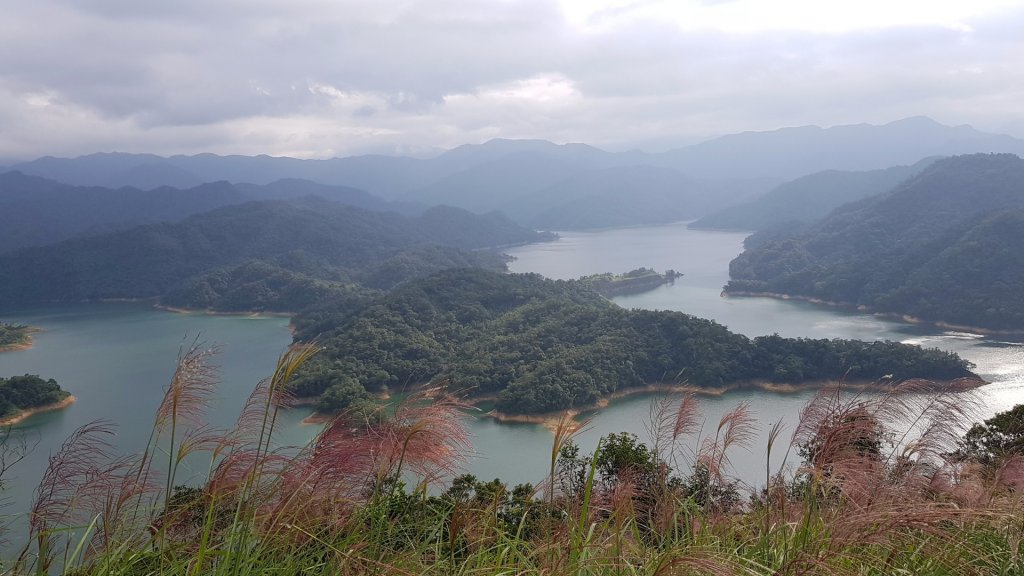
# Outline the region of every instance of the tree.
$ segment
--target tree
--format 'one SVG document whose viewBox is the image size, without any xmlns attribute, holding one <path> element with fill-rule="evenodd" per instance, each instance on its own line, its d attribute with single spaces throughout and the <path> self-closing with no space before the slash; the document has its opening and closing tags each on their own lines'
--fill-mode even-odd
<svg viewBox="0 0 1024 576">
<path fill-rule="evenodd" d="M 962 440 L 957 455 L 960 459 L 976 461 L 986 466 L 998 466 L 1006 457 L 1024 454 L 1024 404 L 1019 404 L 1010 410 L 999 413 L 980 424 L 972 426 Z"/>
</svg>

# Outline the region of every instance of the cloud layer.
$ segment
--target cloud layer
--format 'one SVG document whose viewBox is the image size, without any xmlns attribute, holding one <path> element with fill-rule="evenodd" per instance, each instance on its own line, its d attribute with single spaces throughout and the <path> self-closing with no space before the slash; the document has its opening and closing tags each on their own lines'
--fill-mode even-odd
<svg viewBox="0 0 1024 576">
<path fill-rule="evenodd" d="M 177 153 L 213 152 L 324 157 L 368 152 L 419 153 L 497 137 L 582 141 L 613 149 L 637 147 L 656 150 L 723 133 L 804 124 L 878 123 L 923 113 L 947 124 L 970 123 L 981 129 L 1024 136 L 1024 35 L 1024 5 L 998 0 L 877 2 L 685 0 L 292 0 L 192 0 L 141 2 L 130 0 L 34 0 L 7 7 L 0 34 L 0 159 L 110 151 Z"/>
</svg>

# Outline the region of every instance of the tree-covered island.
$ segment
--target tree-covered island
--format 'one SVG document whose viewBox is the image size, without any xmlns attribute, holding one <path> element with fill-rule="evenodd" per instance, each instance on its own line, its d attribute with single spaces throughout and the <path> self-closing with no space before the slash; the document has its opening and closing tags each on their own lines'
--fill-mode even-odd
<svg viewBox="0 0 1024 576">
<path fill-rule="evenodd" d="M 654 289 L 666 284 L 670 284 L 683 274 L 670 269 L 661 274 L 650 268 L 642 267 L 623 274 L 604 273 L 580 277 L 581 281 L 606 298 L 611 298 L 618 296 L 643 293 Z"/>
<path fill-rule="evenodd" d="M 74 401 L 73 397 L 61 388 L 54 379 L 44 379 L 36 375 L 27 374 L 22 376 L 13 376 L 9 378 L 0 378 L 0 425 L 11 425 L 34 413 L 63 407 Z"/>
<path fill-rule="evenodd" d="M 680 384 L 712 391 L 759 384 L 814 385 L 823 381 L 872 382 L 920 378 L 941 381 L 975 377 L 971 364 L 952 353 L 897 343 L 782 338 L 776 335 L 750 339 L 712 321 L 677 312 L 622 309 L 592 290 L 585 281 L 552 281 L 535 274 L 502 274 L 481 270 L 448 270 L 405 284 L 355 310 L 321 308 L 294 318 L 297 340 L 317 340 L 325 349 L 305 366 L 295 384 L 298 397 L 320 397 L 319 410 L 332 413 L 368 399 L 370 392 L 401 388 L 429 382 L 476 400 L 491 399 L 502 413 L 533 414 L 588 407 L 613 394 L 655 383 Z"/>
</svg>

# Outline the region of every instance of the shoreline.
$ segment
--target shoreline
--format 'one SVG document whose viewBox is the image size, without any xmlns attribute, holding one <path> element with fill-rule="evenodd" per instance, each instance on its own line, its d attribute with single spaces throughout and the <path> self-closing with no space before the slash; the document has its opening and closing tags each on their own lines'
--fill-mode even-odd
<svg viewBox="0 0 1024 576">
<path fill-rule="evenodd" d="M 1018 330 L 1002 330 L 969 325 L 952 323 L 941 320 L 931 320 L 894 312 L 887 312 L 875 310 L 865 305 L 857 305 L 846 302 L 840 302 L 793 294 L 770 292 L 738 291 L 727 291 L 723 290 L 720 295 L 727 298 L 732 297 L 753 298 L 760 297 L 788 301 L 796 301 L 852 311 L 868 313 L 882 319 L 891 320 L 917 326 L 929 326 L 948 331 L 968 332 L 982 335 L 1003 336 L 1024 336 L 1024 329 Z"/>
<path fill-rule="evenodd" d="M 638 395 L 665 393 L 670 394 L 683 394 L 692 393 L 698 396 L 719 397 L 729 393 L 748 390 L 759 390 L 775 394 L 795 394 L 818 391 L 830 386 L 841 384 L 838 380 L 811 381 L 798 384 L 778 383 L 760 380 L 743 382 L 721 387 L 699 387 L 687 384 L 676 384 L 654 383 L 619 390 L 593 403 L 564 410 L 532 414 L 524 413 L 517 414 L 500 412 L 496 409 L 480 413 L 501 423 L 539 424 L 553 433 L 557 428 L 562 416 L 567 413 L 574 418 L 582 414 L 607 408 L 614 402 Z M 883 383 L 876 381 L 863 381 L 842 382 L 843 389 L 858 392 L 884 391 L 897 382 Z M 302 420 L 303 425 L 321 425 L 330 422 L 334 415 L 330 415 L 314 412 Z M 493 402 L 497 396 L 490 395 L 466 399 L 467 404 L 475 407 L 482 403 Z M 316 404 L 317 398 L 299 398 L 293 400 L 293 408 Z M 972 389 L 989 383 L 982 379 L 964 378 L 959 380 L 971 383 Z M 934 381 L 937 386 L 949 385 L 954 381 Z"/>
<path fill-rule="evenodd" d="M 319 412 L 315 410 L 302 420 L 300 424 L 307 425 L 321 425 L 329 423 L 338 414 L 324 414 Z M 319 402 L 319 397 L 297 397 L 291 399 L 289 408 L 295 408 L 312 406 L 316 406 Z M 385 391 L 375 395 L 375 399 L 379 401 L 384 401 L 388 400 L 392 397 L 389 392 Z"/>
<path fill-rule="evenodd" d="M 269 317 L 285 317 L 289 318 L 293 317 L 297 314 L 293 312 L 261 311 L 220 311 L 212 309 L 187 308 L 175 307 L 159 304 L 154 304 L 153 308 L 164 311 L 181 314 L 199 314 L 213 316 L 234 316 L 254 318 Z"/>
<path fill-rule="evenodd" d="M 62 400 L 58 402 L 28 409 L 22 410 L 19 414 L 0 420 L 0 426 L 12 426 L 18 424 L 31 417 L 37 414 L 64 409 L 75 403 L 78 399 L 73 395 L 70 394 Z"/>
<path fill-rule="evenodd" d="M 528 423 L 541 425 L 551 431 L 555 431 L 564 413 L 574 417 L 581 414 L 606 408 L 615 401 L 638 395 L 662 393 L 675 394 L 692 393 L 699 396 L 719 397 L 732 392 L 747 390 L 760 390 L 777 394 L 794 394 L 821 390 L 831 385 L 840 384 L 835 379 L 794 384 L 783 384 L 764 381 L 749 381 L 721 387 L 705 388 L 684 384 L 672 384 L 656 383 L 619 390 L 589 405 L 558 411 L 534 414 L 507 414 L 494 409 L 483 414 L 502 423 Z M 843 389 L 859 392 L 882 391 L 890 386 L 875 381 L 842 382 Z M 981 379 L 965 379 L 974 382 L 973 388 L 989 383 Z M 952 381 L 935 381 L 940 385 L 949 385 Z"/>
<path fill-rule="evenodd" d="M 30 326 L 25 329 L 22 341 L 16 343 L 0 346 L 0 353 L 7 352 L 30 350 L 34 345 L 34 340 L 32 334 L 42 332 L 42 328 L 32 327 Z"/>
</svg>

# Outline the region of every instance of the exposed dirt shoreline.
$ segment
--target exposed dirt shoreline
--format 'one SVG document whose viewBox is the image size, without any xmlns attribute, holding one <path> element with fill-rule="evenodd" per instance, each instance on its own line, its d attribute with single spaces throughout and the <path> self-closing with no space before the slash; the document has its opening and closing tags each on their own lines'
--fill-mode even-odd
<svg viewBox="0 0 1024 576">
<path fill-rule="evenodd" d="M 76 396 L 69 395 L 59 402 L 54 403 L 21 411 L 19 414 L 0 420 L 0 426 L 11 426 L 17 424 L 34 415 L 41 413 L 63 409 L 71 405 L 77 401 Z"/>
<path fill-rule="evenodd" d="M 239 316 L 256 318 L 263 317 L 292 317 L 297 314 L 292 312 L 256 311 L 221 311 L 210 309 L 184 308 L 168 306 L 160 304 L 153 304 L 154 308 L 165 311 L 183 314 L 200 314 L 212 316 Z"/>
<path fill-rule="evenodd" d="M 577 407 L 568 410 L 536 414 L 509 414 L 493 410 L 485 414 L 501 422 L 530 423 L 539 424 L 552 431 L 556 429 L 563 415 L 568 412 L 572 416 L 605 408 L 615 401 L 636 395 L 656 393 L 692 394 L 717 397 L 732 392 L 744 390 L 761 390 L 774 393 L 789 394 L 821 390 L 827 386 L 840 384 L 836 381 L 829 380 L 792 384 L 782 384 L 765 381 L 750 381 L 722 387 L 707 388 L 683 384 L 672 384 L 656 383 L 620 390 L 590 405 Z M 844 389 L 859 392 L 887 390 L 891 385 L 874 381 L 843 381 L 842 385 Z M 985 385 L 985 381 L 979 379 L 974 386 Z M 950 382 L 935 382 L 941 386 Z"/>
<path fill-rule="evenodd" d="M 872 314 L 880 318 L 902 322 L 909 324 L 931 326 L 944 330 L 973 333 L 984 335 L 1009 336 L 1019 336 L 1024 335 L 1024 330 L 1002 330 L 969 325 L 952 323 L 940 320 L 930 320 L 909 315 L 890 312 L 876 311 L 867 306 L 844 302 L 833 301 L 793 294 L 770 292 L 738 291 L 724 291 L 720 294 L 724 297 L 762 297 L 783 300 L 793 300 L 847 310 L 854 310 Z"/>
<path fill-rule="evenodd" d="M 21 351 L 30 349 L 34 346 L 34 342 L 32 334 L 38 333 L 42 331 L 42 329 L 34 327 L 27 327 L 24 333 L 24 337 L 23 341 L 16 343 L 0 346 L 0 352 Z"/>
<path fill-rule="evenodd" d="M 728 393 L 745 390 L 760 390 L 780 394 L 792 394 L 820 390 L 828 386 L 840 384 L 837 380 L 807 382 L 799 384 L 783 384 L 766 381 L 749 381 L 721 387 L 699 387 L 683 384 L 654 383 L 620 390 L 591 404 L 570 409 L 536 414 L 515 414 L 501 412 L 495 409 L 482 414 L 501 422 L 539 424 L 552 431 L 556 429 L 563 415 L 567 413 L 574 417 L 581 414 L 606 408 L 616 401 L 637 395 L 659 393 L 682 394 L 692 393 L 696 395 L 718 397 Z M 842 381 L 842 389 L 859 392 L 882 391 L 891 388 L 892 383 L 866 381 Z M 303 424 L 324 424 L 330 421 L 333 415 L 314 413 L 303 420 Z M 495 401 L 496 396 L 492 396 L 470 398 L 466 401 L 472 405 Z M 318 399 L 313 398 L 301 398 L 291 402 L 295 406 L 314 405 Z M 987 383 L 982 379 L 965 379 L 971 382 L 971 386 L 977 387 Z M 938 387 L 949 385 L 950 381 L 935 381 Z"/>
</svg>

